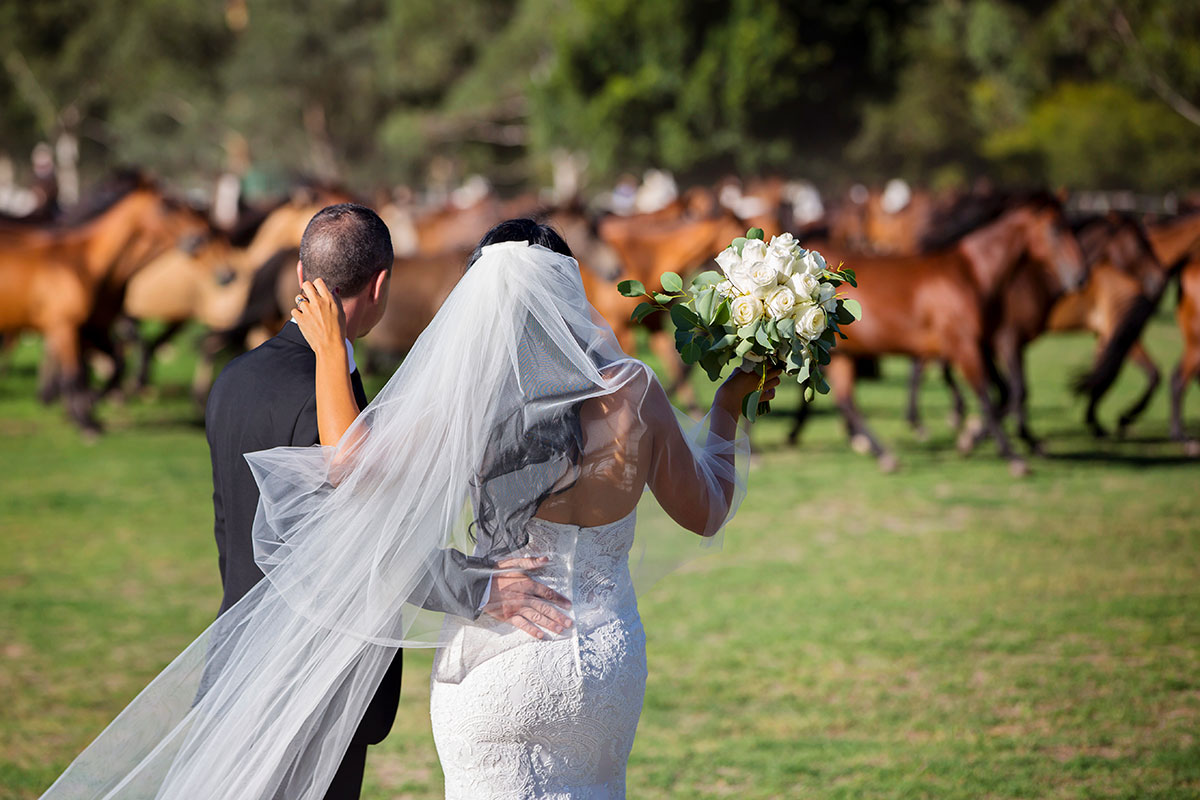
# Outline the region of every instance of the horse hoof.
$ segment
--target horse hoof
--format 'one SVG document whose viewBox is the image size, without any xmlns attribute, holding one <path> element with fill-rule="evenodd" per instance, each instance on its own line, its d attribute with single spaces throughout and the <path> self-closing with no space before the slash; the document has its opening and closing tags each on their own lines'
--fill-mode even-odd
<svg viewBox="0 0 1200 800">
<path fill-rule="evenodd" d="M 923 443 L 929 441 L 929 434 L 927 429 L 923 426 L 913 426 L 913 434 L 917 441 Z"/>
<path fill-rule="evenodd" d="M 861 455 L 867 455 L 871 453 L 872 447 L 869 437 L 863 434 L 854 434 L 850 440 L 850 446 L 853 451 Z"/>
<path fill-rule="evenodd" d="M 891 474 L 896 472 L 899 467 L 899 462 L 896 456 L 891 453 L 885 453 L 879 456 L 878 461 L 879 468 L 883 474 Z"/>
<path fill-rule="evenodd" d="M 1189 440 L 1184 443 L 1183 447 L 1185 455 L 1191 458 L 1195 458 L 1200 457 L 1200 440 Z"/>
<path fill-rule="evenodd" d="M 975 436 L 967 430 L 963 430 L 956 439 L 956 448 L 961 455 L 968 455 L 974 450 L 975 444 Z"/>
<path fill-rule="evenodd" d="M 1009 461 L 1009 470 L 1011 475 L 1015 478 L 1023 478 L 1031 475 L 1031 470 L 1027 462 L 1021 459 L 1014 459 Z"/>
</svg>

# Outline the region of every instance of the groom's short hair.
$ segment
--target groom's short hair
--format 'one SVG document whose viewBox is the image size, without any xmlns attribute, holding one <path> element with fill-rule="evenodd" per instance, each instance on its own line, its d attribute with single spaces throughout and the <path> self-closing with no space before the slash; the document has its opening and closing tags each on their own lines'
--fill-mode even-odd
<svg viewBox="0 0 1200 800">
<path fill-rule="evenodd" d="M 380 217 L 371 209 L 355 203 L 342 203 L 325 207 L 308 222 L 300 246 L 300 258 L 305 280 L 323 279 L 330 288 L 336 288 L 343 297 L 355 296 L 365 289 L 375 275 L 382 271 L 391 269 L 394 257 L 389 230 Z"/>
</svg>

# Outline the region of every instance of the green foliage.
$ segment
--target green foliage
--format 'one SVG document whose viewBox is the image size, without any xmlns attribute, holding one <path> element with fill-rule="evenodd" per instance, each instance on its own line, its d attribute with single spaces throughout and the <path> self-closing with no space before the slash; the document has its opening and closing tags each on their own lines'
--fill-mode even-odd
<svg viewBox="0 0 1200 800">
<path fill-rule="evenodd" d="M 899 176 L 936 188 L 963 184 L 982 174 L 1007 183 L 1164 190 L 1196 185 L 1200 108 L 1200 13 L 1177 0 L 1061 0 L 1038 4 L 1009 0 L 915 0 L 908 2 L 789 3 L 782 0 L 456 0 L 451 15 L 441 0 L 252 0 L 238 22 L 237 3 L 164 0 L 14 2 L 0 4 L 0 150 L 21 162 L 34 143 L 66 130 L 80 138 L 85 178 L 124 162 L 148 166 L 174 181 L 196 184 L 235 163 L 243 141 L 258 172 L 272 177 L 308 172 L 368 190 L 397 181 L 449 183 L 479 171 L 505 187 L 547 181 L 556 152 L 571 151 L 587 160 L 587 177 L 597 189 L 621 173 L 656 165 L 682 173 L 683 182 L 708 181 L 726 172 L 776 171 L 815 180 L 826 188 Z"/>
<path fill-rule="evenodd" d="M 1014 158 L 1026 160 L 1052 185 L 1121 189 L 1130 185 L 1131 176 L 1136 175 L 1139 188 L 1166 191 L 1200 182 L 1200 127 L 1193 126 L 1157 100 L 1141 98 L 1125 87 L 1108 83 L 1082 85 L 1065 83 L 1035 105 L 1023 124 L 1013 129 L 995 131 L 983 140 L 982 152 L 999 160 Z"/>
</svg>

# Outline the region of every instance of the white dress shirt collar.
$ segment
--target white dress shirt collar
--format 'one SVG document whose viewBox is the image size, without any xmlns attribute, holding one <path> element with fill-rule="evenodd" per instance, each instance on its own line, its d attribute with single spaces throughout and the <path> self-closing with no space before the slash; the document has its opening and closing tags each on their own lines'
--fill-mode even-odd
<svg viewBox="0 0 1200 800">
<path fill-rule="evenodd" d="M 354 348 L 352 342 L 348 339 L 344 340 L 347 352 L 348 364 L 350 373 L 355 372 L 357 368 L 354 353 Z M 294 319 L 289 321 L 290 324 L 296 324 Z"/>
</svg>

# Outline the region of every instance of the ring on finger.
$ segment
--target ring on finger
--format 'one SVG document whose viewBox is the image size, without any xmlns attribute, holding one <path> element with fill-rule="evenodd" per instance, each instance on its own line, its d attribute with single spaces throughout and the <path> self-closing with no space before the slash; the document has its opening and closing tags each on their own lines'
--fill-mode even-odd
<svg viewBox="0 0 1200 800">
<path fill-rule="evenodd" d="M 305 303 L 309 302 L 308 298 L 303 294 L 298 294 L 295 298 L 295 303 L 298 308 L 301 303 Z"/>
</svg>

